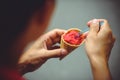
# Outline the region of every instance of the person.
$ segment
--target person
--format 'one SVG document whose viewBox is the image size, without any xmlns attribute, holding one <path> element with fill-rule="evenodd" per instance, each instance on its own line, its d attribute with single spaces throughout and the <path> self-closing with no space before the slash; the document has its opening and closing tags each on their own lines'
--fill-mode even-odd
<svg viewBox="0 0 120 80">
<path fill-rule="evenodd" d="M 11 0 L 3 1 L 1 0 L 0 3 L 1 3 L 0 8 L 1 8 L 0 19 L 1 20 L 0 24 L 1 28 L 0 31 L 0 38 L 1 36 L 0 43 L 0 49 L 1 53 L 0 60 L 0 80 L 26 80 L 21 76 L 26 73 L 34 71 L 44 64 L 48 59 L 53 58 L 59 58 L 64 56 L 68 54 L 67 50 L 59 48 L 59 46 L 55 46 L 55 44 L 60 42 L 61 35 L 65 33 L 66 31 L 67 30 L 59 29 L 55 29 L 45 34 L 43 34 L 48 25 L 53 12 L 55 7 L 55 0 L 28 0 L 30 1 L 24 0 L 15 0 L 9 1 Z M 90 30 L 87 35 L 85 42 L 85 46 L 86 52 L 88 56 L 89 61 L 90 61 L 93 74 L 95 80 L 110 80 L 112 79 L 109 68 L 108 61 L 110 54 L 110 52 L 113 46 L 115 39 L 109 26 L 109 23 L 104 19 L 96 19 L 88 22 L 88 26 L 90 27 Z M 25 52 L 24 49 L 28 43 L 32 42 L 33 40 L 34 42 L 29 49 L 28 48 Z M 98 25 L 100 21 L 104 21 L 104 23 L 100 29 Z M 93 48 L 95 49 L 93 51 L 92 47 Z"/>
</svg>

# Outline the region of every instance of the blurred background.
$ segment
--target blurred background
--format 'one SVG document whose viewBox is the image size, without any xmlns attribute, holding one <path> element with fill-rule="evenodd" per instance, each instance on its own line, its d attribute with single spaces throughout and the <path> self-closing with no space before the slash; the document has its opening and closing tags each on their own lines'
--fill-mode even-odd
<svg viewBox="0 0 120 80">
<path fill-rule="evenodd" d="M 116 42 L 112 50 L 111 55 L 109 62 L 110 68 L 113 78 L 113 80 L 120 80 L 120 61 L 119 63 L 120 57 L 120 27 L 120 8 L 119 4 L 120 2 L 116 0 L 57 0 L 56 5 L 56 7 L 51 21 L 48 29 L 46 32 L 56 28 L 67 29 L 75 27 L 80 29 L 84 31 L 87 30 L 87 26 L 86 23 L 90 20 L 96 18 L 103 18 L 108 20 L 111 26 L 113 32 L 116 37 Z M 90 66 L 89 61 L 85 53 L 84 44 L 75 50 L 69 55 L 62 60 L 61 61 L 58 59 L 51 59 L 46 62 L 42 67 L 35 71 L 31 73 L 28 73 L 24 75 L 27 79 L 28 80 L 93 80 L 92 74 Z"/>
</svg>

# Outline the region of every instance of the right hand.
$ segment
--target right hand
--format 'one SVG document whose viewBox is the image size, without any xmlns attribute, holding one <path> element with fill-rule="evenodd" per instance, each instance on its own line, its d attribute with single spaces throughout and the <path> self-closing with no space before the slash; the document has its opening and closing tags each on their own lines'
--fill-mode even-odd
<svg viewBox="0 0 120 80">
<path fill-rule="evenodd" d="M 85 44 L 85 48 L 89 59 L 91 60 L 89 61 L 93 60 L 97 60 L 98 61 L 105 60 L 103 61 L 108 62 L 109 57 L 110 53 L 115 41 L 115 37 L 113 36 L 112 31 L 110 28 L 108 21 L 104 19 L 94 19 L 90 21 L 86 24 L 90 27 L 90 30 L 86 38 Z M 103 25 L 102 24 L 99 30 L 99 23 L 100 22 L 102 21 L 104 22 Z"/>
</svg>

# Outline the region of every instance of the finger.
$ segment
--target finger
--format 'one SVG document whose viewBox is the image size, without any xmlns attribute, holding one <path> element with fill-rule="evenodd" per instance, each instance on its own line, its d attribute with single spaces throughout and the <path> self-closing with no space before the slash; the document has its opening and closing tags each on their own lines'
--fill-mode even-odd
<svg viewBox="0 0 120 80">
<path fill-rule="evenodd" d="M 107 20 L 105 19 L 98 19 L 99 22 L 105 22 L 100 26 L 105 26 L 110 27 Z"/>
<path fill-rule="evenodd" d="M 47 50 L 46 53 L 45 58 L 48 58 L 46 59 L 51 58 L 55 58 L 67 55 L 68 52 L 64 49 L 55 49 L 53 50 Z"/>
<path fill-rule="evenodd" d="M 89 33 L 89 31 L 87 31 L 83 33 L 84 37 L 86 38 Z"/>
<path fill-rule="evenodd" d="M 46 34 L 47 35 L 52 37 L 50 38 L 54 38 L 53 39 L 59 36 L 60 36 L 66 32 L 66 30 L 59 29 L 55 29 L 51 31 Z"/>
<path fill-rule="evenodd" d="M 92 22 L 90 24 L 90 29 L 89 34 L 92 34 L 96 35 L 98 33 L 99 29 L 99 21 L 96 19 L 92 20 Z"/>
<path fill-rule="evenodd" d="M 101 22 L 105 22 L 101 25 L 101 29 L 105 29 L 106 30 L 110 29 L 110 26 L 107 20 L 105 19 L 98 19 L 100 23 Z"/>
<path fill-rule="evenodd" d="M 50 42 L 50 43 L 54 42 L 55 43 L 60 41 L 60 38 L 62 34 L 66 32 L 66 30 L 59 29 L 55 29 L 43 35 L 39 38 L 38 38 L 36 42 L 39 44 L 40 42 L 41 44 L 41 38 L 42 40 L 43 41 Z"/>
<path fill-rule="evenodd" d="M 59 49 L 61 47 L 57 45 L 55 45 L 51 47 L 47 50 Z"/>
<path fill-rule="evenodd" d="M 59 43 L 60 42 L 61 36 L 61 35 L 65 33 L 65 30 L 59 29 L 55 29 L 51 31 L 46 34 L 46 36 L 49 38 L 46 40 L 50 41 L 48 40 L 52 41 L 48 44 L 54 45 L 52 44 Z"/>
<path fill-rule="evenodd" d="M 93 20 L 89 20 L 91 21 L 88 21 L 87 26 L 90 27 L 90 23 L 91 24 Z"/>
<path fill-rule="evenodd" d="M 99 21 L 103 21 L 105 23 L 102 24 L 100 29 L 100 33 L 106 34 L 111 33 L 112 35 L 112 31 L 108 22 L 106 19 L 99 19 Z"/>
</svg>

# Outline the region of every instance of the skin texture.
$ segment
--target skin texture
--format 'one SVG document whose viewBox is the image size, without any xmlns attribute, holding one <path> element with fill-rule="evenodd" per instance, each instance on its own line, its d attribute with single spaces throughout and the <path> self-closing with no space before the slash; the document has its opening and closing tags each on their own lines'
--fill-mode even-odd
<svg viewBox="0 0 120 80">
<path fill-rule="evenodd" d="M 88 34 L 85 42 L 85 46 L 86 52 L 88 56 L 91 66 L 93 74 L 94 80 L 112 80 L 112 79 L 109 68 L 108 62 L 110 54 L 111 51 L 115 41 L 115 39 L 112 33 L 112 29 L 111 31 L 108 21 L 104 19 L 94 19 L 90 21 L 86 24 L 90 27 L 90 30 Z M 100 21 L 104 21 L 104 23 L 99 29 L 99 23 Z"/>
</svg>

